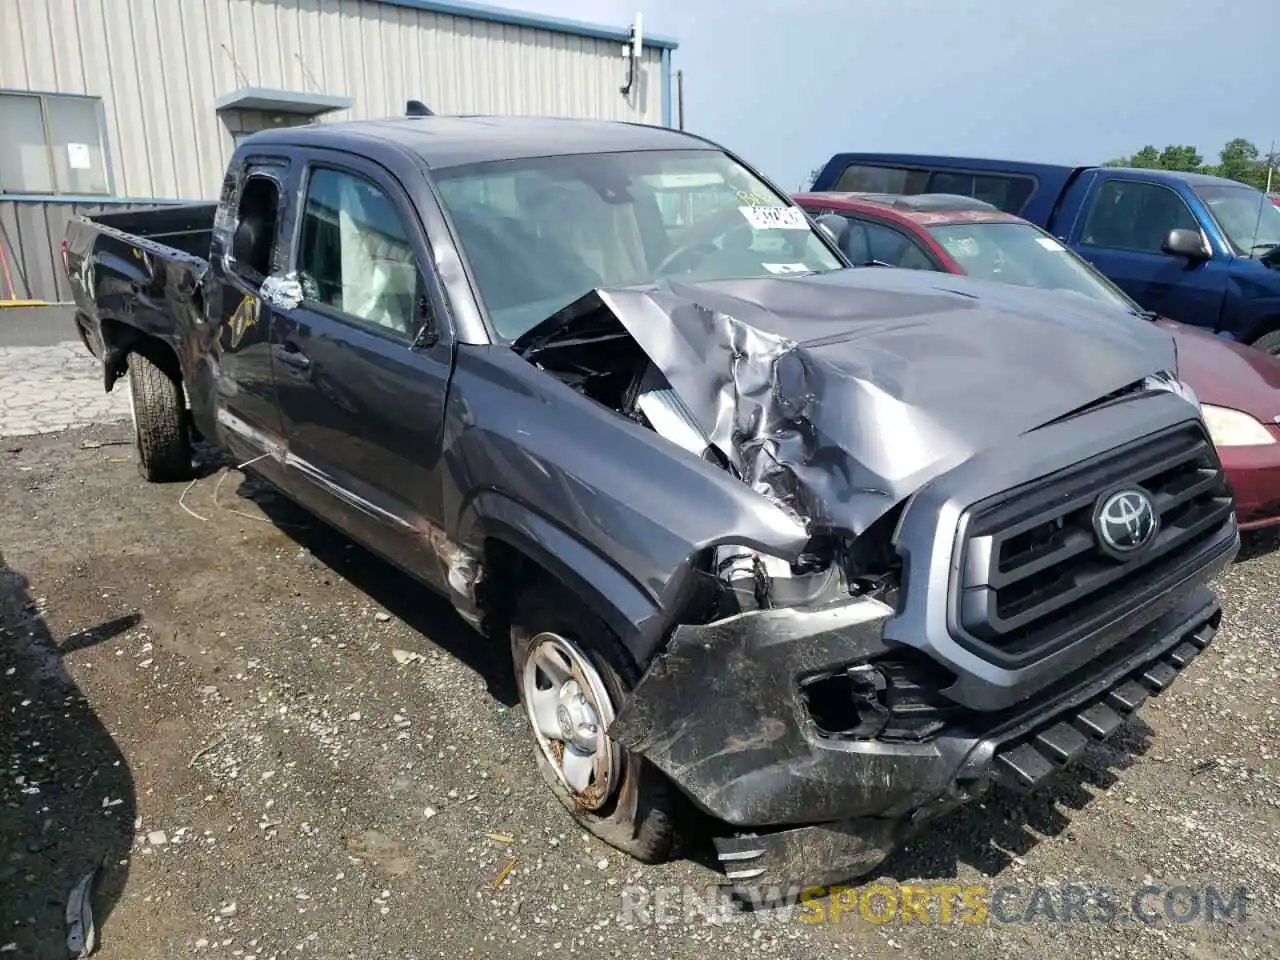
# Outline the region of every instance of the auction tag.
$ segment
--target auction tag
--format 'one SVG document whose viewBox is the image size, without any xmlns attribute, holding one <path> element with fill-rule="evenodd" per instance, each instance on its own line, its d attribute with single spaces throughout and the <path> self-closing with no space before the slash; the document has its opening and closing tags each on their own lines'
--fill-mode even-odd
<svg viewBox="0 0 1280 960">
<path fill-rule="evenodd" d="M 800 274 L 812 272 L 804 263 L 762 263 L 763 267 L 771 273 L 777 275 Z"/>
<path fill-rule="evenodd" d="M 801 207 L 791 206 L 772 207 L 748 205 L 739 207 L 740 212 L 754 230 L 770 230 L 774 229 L 795 230 L 809 230 L 809 223 Z"/>
<path fill-rule="evenodd" d="M 1036 237 L 1036 242 L 1041 246 L 1047 249 L 1061 252 L 1065 249 L 1058 241 L 1051 237 L 1045 236 Z"/>
</svg>

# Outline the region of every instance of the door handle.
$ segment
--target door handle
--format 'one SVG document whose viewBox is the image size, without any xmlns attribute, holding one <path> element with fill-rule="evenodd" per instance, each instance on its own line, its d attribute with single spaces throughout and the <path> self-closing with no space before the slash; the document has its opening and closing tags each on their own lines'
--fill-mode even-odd
<svg viewBox="0 0 1280 960">
<path fill-rule="evenodd" d="M 285 342 L 277 353 L 278 359 L 284 364 L 300 370 L 305 370 L 309 369 L 311 362 L 309 357 L 293 342 Z"/>
</svg>

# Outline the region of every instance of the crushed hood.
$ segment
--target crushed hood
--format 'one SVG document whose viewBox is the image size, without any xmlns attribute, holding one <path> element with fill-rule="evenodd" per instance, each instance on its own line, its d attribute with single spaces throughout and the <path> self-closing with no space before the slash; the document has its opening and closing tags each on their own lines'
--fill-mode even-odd
<svg viewBox="0 0 1280 960">
<path fill-rule="evenodd" d="M 1090 301 L 951 275 L 884 268 L 863 268 L 818 275 L 596 289 L 528 332 L 514 347 L 534 363 L 594 341 L 604 345 L 628 334 L 668 381 L 699 428 L 751 486 L 790 510 L 813 530 L 828 529 L 860 533 L 922 485 L 978 452 L 1071 413 L 1154 373 L 1177 368 L 1173 339 L 1146 321 Z"/>
</svg>

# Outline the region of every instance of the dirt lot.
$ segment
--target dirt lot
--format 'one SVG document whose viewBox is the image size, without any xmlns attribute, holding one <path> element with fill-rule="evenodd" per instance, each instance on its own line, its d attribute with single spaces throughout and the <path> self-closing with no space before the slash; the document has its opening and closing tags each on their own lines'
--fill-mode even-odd
<svg viewBox="0 0 1280 960">
<path fill-rule="evenodd" d="M 240 957 L 409 958 L 473 956 L 724 957 L 1280 957 L 1280 700 L 1277 695 L 1280 558 L 1274 538 L 1252 542 L 1249 555 L 1222 578 L 1227 624 L 1207 654 L 1111 748 L 1097 750 L 1049 795 L 1021 803 L 1002 794 L 940 823 L 880 871 L 883 883 L 1017 885 L 1000 916 L 983 923 L 871 923 L 851 908 L 839 923 L 808 923 L 800 913 L 703 916 L 678 891 L 715 883 L 700 854 L 663 867 L 639 867 L 579 833 L 538 778 L 503 651 L 491 650 L 447 609 L 364 552 L 226 470 L 209 474 L 183 495 L 183 486 L 147 486 L 137 477 L 124 425 L 0 441 L 0 947 L 0 957 L 65 957 L 64 909 L 71 886 L 95 863 L 105 863 L 93 896 L 102 958 Z M 1132 891 L 1146 884 L 1161 888 L 1144 902 L 1159 914 L 1167 887 L 1248 889 L 1244 922 L 1140 922 L 1127 916 Z M 1031 923 L 1003 922 L 1026 912 L 1039 885 L 1058 895 L 1068 883 L 1113 890 L 1121 903 L 1116 921 L 1052 922 L 1042 908 Z"/>
</svg>

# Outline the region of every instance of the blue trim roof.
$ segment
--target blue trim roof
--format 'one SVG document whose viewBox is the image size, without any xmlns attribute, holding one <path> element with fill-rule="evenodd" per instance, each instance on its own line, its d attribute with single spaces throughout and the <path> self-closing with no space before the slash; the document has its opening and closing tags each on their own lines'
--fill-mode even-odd
<svg viewBox="0 0 1280 960">
<path fill-rule="evenodd" d="M 216 110 L 233 109 L 259 110 L 313 116 L 350 108 L 354 102 L 351 97 L 286 90 L 247 86 L 232 91 L 217 98 L 214 105 Z"/>
<path fill-rule="evenodd" d="M 542 15 L 461 0 L 376 0 L 389 5 L 415 9 L 491 22 L 544 30 L 571 35 L 624 42 L 629 39 L 629 28 L 619 28 L 556 17 Z M 673 50 L 678 47 L 678 42 L 672 38 L 655 35 L 644 35 L 643 42 L 646 47 Z"/>
</svg>

